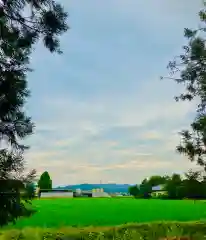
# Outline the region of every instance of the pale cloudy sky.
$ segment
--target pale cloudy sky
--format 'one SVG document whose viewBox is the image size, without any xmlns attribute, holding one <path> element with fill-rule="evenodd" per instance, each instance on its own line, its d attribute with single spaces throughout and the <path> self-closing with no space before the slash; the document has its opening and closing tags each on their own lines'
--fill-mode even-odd
<svg viewBox="0 0 206 240">
<path fill-rule="evenodd" d="M 32 117 L 36 125 L 35 134 L 27 139 L 31 147 L 25 156 L 29 167 L 35 167 L 39 174 L 46 170 L 51 174 L 54 185 L 72 184 L 85 182 L 90 183 L 106 182 L 129 183 L 138 183 L 145 177 L 155 174 L 170 174 L 174 172 L 183 172 L 192 167 L 188 160 L 175 153 L 175 147 L 179 141 L 178 131 L 188 127 L 194 113 L 194 104 L 188 103 L 176 103 L 173 97 L 182 91 L 180 86 L 168 80 L 160 81 L 159 75 L 167 75 L 166 64 L 176 55 L 181 54 L 181 48 L 185 41 L 183 34 L 184 27 L 198 27 L 198 21 L 197 13 L 201 8 L 201 0 L 114 0 L 98 1 L 92 0 L 82 1 L 61 0 L 70 16 L 68 21 L 71 28 L 61 39 L 61 44 L 64 55 L 51 55 L 40 43 L 33 54 L 31 63 L 35 71 L 29 74 L 29 84 L 32 94 L 26 106 L 28 112 Z"/>
</svg>

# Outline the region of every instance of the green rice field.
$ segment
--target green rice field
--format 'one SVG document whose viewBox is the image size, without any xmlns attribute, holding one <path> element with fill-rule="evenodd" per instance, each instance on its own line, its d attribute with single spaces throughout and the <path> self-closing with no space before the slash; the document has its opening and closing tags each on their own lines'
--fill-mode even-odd
<svg viewBox="0 0 206 240">
<path fill-rule="evenodd" d="M 158 221 L 206 221 L 206 202 L 202 201 L 198 201 L 182 200 L 178 201 L 172 200 L 147 200 L 128 198 L 101 198 L 97 199 L 91 198 L 76 198 L 72 199 L 66 198 L 62 198 L 58 199 L 46 199 L 34 200 L 33 204 L 39 211 L 29 218 L 23 218 L 17 221 L 16 225 L 8 226 L 7 228 L 40 227 L 49 227 L 56 228 L 67 226 L 79 227 L 92 226 L 111 226 L 134 222 L 139 223 Z"/>
</svg>

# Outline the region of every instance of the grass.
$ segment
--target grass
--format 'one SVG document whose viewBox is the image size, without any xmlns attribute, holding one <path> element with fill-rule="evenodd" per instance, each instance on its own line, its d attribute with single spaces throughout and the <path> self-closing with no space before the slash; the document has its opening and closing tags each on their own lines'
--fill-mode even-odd
<svg viewBox="0 0 206 240">
<path fill-rule="evenodd" d="M 17 221 L 16 225 L 7 226 L 6 229 L 16 228 L 19 229 L 26 227 L 39 227 L 58 228 L 66 226 L 80 227 L 91 226 L 114 226 L 129 223 L 142 223 L 158 221 L 177 221 L 181 222 L 194 221 L 206 221 L 206 203 L 201 201 L 194 202 L 187 200 L 176 201 L 172 200 L 147 200 L 127 198 L 101 198 L 97 199 L 89 198 L 61 198 L 59 199 L 42 199 L 33 201 L 33 205 L 37 208 L 38 212 L 29 218 L 23 218 Z"/>
<path fill-rule="evenodd" d="M 7 231 L 0 231 L 0 240 L 15 240 L 19 239 L 30 240 L 77 240 L 83 239 L 88 240 L 149 240 L 204 240 L 206 236 L 206 228 L 204 223 L 197 223 L 164 223 L 142 224 L 136 224 L 124 225 L 116 227 L 96 227 L 82 228 L 72 228 L 70 227 L 57 229 L 39 228 L 35 228 L 15 229 Z"/>
</svg>

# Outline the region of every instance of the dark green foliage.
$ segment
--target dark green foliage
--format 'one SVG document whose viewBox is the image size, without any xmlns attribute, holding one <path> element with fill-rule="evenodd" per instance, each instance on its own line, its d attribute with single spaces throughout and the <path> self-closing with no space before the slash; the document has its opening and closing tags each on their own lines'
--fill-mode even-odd
<svg viewBox="0 0 206 240">
<path fill-rule="evenodd" d="M 26 147 L 18 143 L 18 140 L 22 139 L 28 135 L 32 133 L 33 125 L 30 118 L 26 116 L 22 108 L 25 102 L 26 97 L 30 94 L 27 88 L 26 75 L 28 60 L 29 53 L 29 49 L 18 48 L 18 50 L 12 47 L 7 51 L 2 50 L 3 52 L 0 57 L 0 100 L 0 134 L 1 138 L 10 144 L 13 148 L 18 149 L 24 150 Z M 2 45 L 0 43 L 0 49 L 2 49 Z"/>
<path fill-rule="evenodd" d="M 129 194 L 135 197 L 137 197 L 139 195 L 140 191 L 138 186 L 136 185 L 132 186 L 130 186 L 128 190 Z"/>
<path fill-rule="evenodd" d="M 35 174 L 33 169 L 28 176 L 23 177 L 22 174 L 24 169 L 23 152 L 27 147 L 21 144 L 19 140 L 23 140 L 27 136 L 32 134 L 34 125 L 30 117 L 26 116 L 23 108 L 27 97 L 29 96 L 29 91 L 27 87 L 27 78 L 29 59 L 33 44 L 42 39 L 46 48 L 53 52 L 61 53 L 59 46 L 59 41 L 58 37 L 68 29 L 66 22 L 67 15 L 61 6 L 52 0 L 2 0 L 0 3 L 0 143 L 4 142 L 6 145 L 5 149 L 0 149 L 0 180 L 6 180 L 10 181 L 12 179 L 21 181 L 27 183 L 31 181 Z M 11 221 L 13 221 L 24 213 L 27 215 L 23 202 L 19 200 L 20 192 L 20 188 L 16 188 L 10 187 L 6 190 L 7 194 L 3 193 L 7 184 L 0 186 L 0 192 L 5 195 L 0 202 L 0 213 L 4 216 L 1 219 L 1 224 L 6 224 Z"/>
<path fill-rule="evenodd" d="M 33 210 L 32 209 L 28 209 L 23 202 L 20 193 L 20 191 L 25 191 L 24 185 L 22 181 L 16 180 L 0 180 L 0 193 L 1 205 L 5 207 L 1 208 L 0 215 L 0 226 L 2 226 L 8 223 L 8 222 L 12 222 L 15 223 L 15 221 L 18 217 L 23 216 L 28 216 L 32 214 Z"/>
<path fill-rule="evenodd" d="M 34 198 L 35 196 L 35 187 L 33 183 L 27 183 L 25 187 L 25 197 L 30 200 Z"/>
<path fill-rule="evenodd" d="M 18 206 L 20 206 L 20 194 L 19 189 L 25 188 L 24 187 L 21 181 L 9 180 L 0 180 L 0 192 L 1 206 L 3 206 L 5 207 L 1 208 L 0 215 L 0 227 L 9 221 L 13 221 L 20 213 L 20 211 L 21 207 L 19 210 Z"/>
<path fill-rule="evenodd" d="M 167 192 L 164 193 L 166 194 L 161 194 L 158 196 L 153 196 L 155 195 L 152 196 L 156 198 L 167 199 L 182 199 L 186 198 L 191 199 L 206 199 L 206 178 L 202 173 L 201 171 L 195 171 L 189 170 L 186 174 L 185 172 L 185 177 L 183 180 L 179 174 L 174 174 L 170 177 L 168 176 L 164 176 L 161 180 L 161 176 L 158 176 L 158 178 L 154 177 L 153 176 L 148 179 L 150 180 L 144 179 L 141 184 L 137 189 L 137 193 L 136 190 L 136 186 L 132 186 L 129 190 L 130 192 L 134 191 L 135 194 L 130 194 L 139 198 L 149 198 L 151 197 L 152 189 L 152 185 L 154 186 L 158 186 L 157 183 L 164 182 L 164 184 L 162 184 L 162 190 Z M 155 180 L 156 181 L 152 182 L 154 178 Z"/>
<path fill-rule="evenodd" d="M 182 181 L 181 185 L 182 191 L 183 192 L 182 195 L 184 195 L 188 198 L 193 199 L 200 199 L 204 198 L 205 194 L 204 191 L 204 187 L 202 181 L 199 181 L 201 176 L 200 177 L 200 172 L 193 172 L 190 170 L 189 172 L 185 174 L 186 178 L 186 179 Z"/>
<path fill-rule="evenodd" d="M 190 170 L 189 172 L 185 174 L 185 179 L 182 180 L 179 174 L 173 174 L 173 176 L 169 179 L 165 185 L 165 191 L 166 189 L 168 195 L 167 198 L 170 199 L 181 199 L 185 198 L 192 199 L 205 199 L 206 197 L 205 191 L 206 189 L 206 185 L 204 180 L 201 181 L 202 177 L 200 172 L 194 172 Z"/>
<path fill-rule="evenodd" d="M 202 196 L 205 200 L 206 198 L 206 182 L 204 178 L 201 182 L 201 188 Z"/>
<path fill-rule="evenodd" d="M 26 208 L 22 201 L 21 192 L 26 193 L 25 184 L 28 184 L 33 178 L 35 174 L 35 171 L 31 171 L 27 176 L 23 176 L 22 173 L 24 169 L 24 161 L 20 152 L 19 154 L 16 153 L 9 153 L 5 149 L 0 151 L 0 226 L 7 224 L 9 222 L 14 222 L 19 216 L 23 216 L 24 214 L 28 215 L 33 213 L 33 211 Z"/>
<path fill-rule="evenodd" d="M 182 181 L 180 175 L 178 174 L 173 174 L 172 176 L 167 182 L 165 186 L 165 190 L 167 191 L 168 197 L 170 199 L 178 199 L 178 194 L 180 194 L 179 191 L 179 187 Z"/>
<path fill-rule="evenodd" d="M 38 180 L 38 185 L 40 188 L 41 189 L 52 189 L 52 181 L 48 172 L 46 170 L 40 177 L 39 182 Z"/>
<path fill-rule="evenodd" d="M 168 178 L 167 176 L 162 176 L 164 177 L 157 175 L 153 175 L 155 176 L 151 176 L 148 181 L 148 182 L 152 187 L 155 186 L 165 184 Z"/>
<path fill-rule="evenodd" d="M 144 179 L 140 185 L 140 186 L 135 185 L 130 187 L 129 186 L 128 192 L 129 190 L 130 195 L 134 196 L 136 198 L 150 198 L 151 196 L 152 188 L 152 184 L 151 186 L 150 182 L 145 179 Z"/>
<path fill-rule="evenodd" d="M 152 187 L 147 179 L 144 179 L 140 185 L 140 196 L 142 196 L 144 198 L 149 198 L 151 197 Z"/>
<path fill-rule="evenodd" d="M 66 21 L 68 15 L 60 4 L 52 0 L 6 0 L 0 3 L 0 20 L 2 24 L 1 35 L 2 39 L 4 40 L 3 45 L 7 52 L 9 52 L 10 48 L 7 43 L 8 42 L 16 49 L 18 48 L 23 49 L 21 48 L 29 49 L 38 39 L 42 39 L 46 48 L 47 48 L 52 52 L 56 51 L 60 53 L 59 42 L 59 36 L 66 31 L 67 31 L 68 27 Z"/>
<path fill-rule="evenodd" d="M 193 30 L 189 29 L 185 29 L 185 36 L 188 40 L 188 45 L 183 46 L 184 53 L 179 56 L 179 60 L 175 60 L 169 63 L 168 67 L 171 71 L 172 78 L 178 83 L 185 85 L 185 92 L 179 96 L 174 98 L 178 101 L 191 101 L 195 99 L 199 101 L 196 111 L 196 117 L 191 125 L 191 130 L 184 130 L 181 132 L 182 142 L 177 148 L 178 152 L 187 156 L 191 161 L 195 161 L 199 165 L 203 167 L 206 172 L 206 158 L 205 160 L 206 152 L 206 115 L 205 111 L 206 101 L 206 49 L 205 41 L 206 22 L 206 3 L 203 8 L 199 13 L 200 21 L 200 28 Z"/>
</svg>

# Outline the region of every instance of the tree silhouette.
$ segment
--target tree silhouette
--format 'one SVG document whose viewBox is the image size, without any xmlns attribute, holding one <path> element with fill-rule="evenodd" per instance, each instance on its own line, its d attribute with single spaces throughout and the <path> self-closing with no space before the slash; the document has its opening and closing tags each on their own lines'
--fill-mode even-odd
<svg viewBox="0 0 206 240">
<path fill-rule="evenodd" d="M 24 168 L 23 152 L 29 147 L 22 144 L 22 140 L 33 132 L 34 125 L 29 117 L 25 113 L 23 108 L 26 100 L 29 95 L 29 91 L 27 87 L 27 73 L 30 71 L 29 66 L 30 55 L 34 44 L 39 40 L 43 40 L 44 46 L 51 52 L 61 53 L 59 40 L 59 36 L 69 29 L 66 22 L 67 15 L 62 6 L 53 0 L 1 0 L 0 3 L 0 144 L 4 146 L 0 151 L 0 218 L 0 224 L 3 225 L 11 221 L 15 221 L 16 218 L 26 213 L 24 204 L 21 202 L 20 191 L 24 185 L 17 184 L 14 182 L 30 183 L 35 175 L 34 169 L 27 176 L 23 176 Z"/>
<path fill-rule="evenodd" d="M 194 120 L 191 124 L 191 130 L 184 130 L 180 133 L 181 137 L 181 143 L 177 147 L 177 151 L 181 154 L 185 154 L 191 161 L 195 161 L 199 165 L 203 167 L 206 172 L 206 158 L 205 160 L 206 152 L 206 113 L 205 109 L 206 105 L 206 48 L 205 44 L 206 20 L 206 3 L 204 3 L 203 8 L 199 13 L 200 23 L 200 27 L 194 30 L 186 28 L 184 32 L 185 37 L 188 39 L 188 45 L 183 46 L 183 54 L 177 57 L 173 61 L 169 62 L 168 68 L 170 69 L 170 75 L 169 79 L 173 79 L 179 84 L 183 84 L 185 87 L 185 91 L 179 96 L 175 97 L 176 101 L 190 101 L 195 100 L 199 102 L 197 106 L 196 112 L 196 116 Z"/>
<path fill-rule="evenodd" d="M 38 186 L 40 189 L 44 189 L 48 190 L 52 189 L 52 181 L 48 172 L 46 170 L 40 177 L 39 181 L 38 182 Z"/>
</svg>

